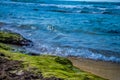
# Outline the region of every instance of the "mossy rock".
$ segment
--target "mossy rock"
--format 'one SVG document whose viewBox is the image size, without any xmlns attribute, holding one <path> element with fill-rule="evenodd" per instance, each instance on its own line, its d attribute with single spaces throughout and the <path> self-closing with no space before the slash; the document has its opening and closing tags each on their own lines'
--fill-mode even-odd
<svg viewBox="0 0 120 80">
<path fill-rule="evenodd" d="M 5 44 L 1 43 L 0 44 L 0 48 L 7 50 L 11 50 L 13 49 L 9 46 Z"/>
<path fill-rule="evenodd" d="M 64 65 L 72 65 L 72 62 L 66 58 L 62 57 L 56 57 L 55 60 L 57 62 Z"/>
<path fill-rule="evenodd" d="M 12 60 L 22 61 L 24 63 L 22 63 L 24 67 L 24 69 L 28 71 L 34 68 L 37 69 L 32 71 L 35 73 L 41 72 L 42 73 L 44 77 L 51 77 L 56 76 L 54 77 L 60 78 L 66 80 L 106 80 L 102 78 L 101 78 L 90 73 L 85 72 L 80 70 L 77 68 L 73 66 L 72 65 L 71 61 L 70 61 L 67 59 L 62 57 L 52 56 L 47 55 L 33 56 L 25 54 L 23 54 L 19 52 L 13 52 L 9 50 L 6 50 L 2 48 L 0 48 L 0 53 L 2 53 L 2 56 L 10 56 L 8 57 L 11 61 Z"/>
<path fill-rule="evenodd" d="M 58 78 L 54 76 L 52 77 L 43 77 L 42 73 L 41 72 L 37 73 L 36 73 L 32 71 L 37 69 L 34 68 L 28 70 L 25 70 L 23 64 L 22 63 L 24 62 L 16 60 L 11 60 L 8 58 L 6 57 L 8 56 L 3 55 L 5 54 L 0 53 L 0 73 L 3 75 L 0 75 L 0 80 L 63 80 L 60 78 Z"/>
<path fill-rule="evenodd" d="M 67 66 L 67 68 L 71 69 L 72 70 L 73 69 L 73 65 L 71 61 L 66 58 L 62 57 L 56 57 L 55 60 L 57 63 Z M 67 70 L 67 69 L 66 68 L 66 70 Z"/>
<path fill-rule="evenodd" d="M 29 40 L 24 38 L 24 37 L 19 34 L 15 33 L 9 32 L 0 31 L 0 42 L 4 43 L 17 45 L 22 46 L 27 46 L 32 44 L 32 41 Z"/>
</svg>

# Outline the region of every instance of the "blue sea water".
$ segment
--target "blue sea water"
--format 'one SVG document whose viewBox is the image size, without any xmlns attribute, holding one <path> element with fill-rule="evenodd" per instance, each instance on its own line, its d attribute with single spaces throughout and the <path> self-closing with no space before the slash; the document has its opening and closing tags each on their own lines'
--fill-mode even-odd
<svg viewBox="0 0 120 80">
<path fill-rule="evenodd" d="M 25 37 L 33 41 L 34 45 L 31 49 L 31 47 L 26 47 L 27 50 L 39 54 L 49 54 L 63 56 L 75 56 L 79 57 L 92 59 L 99 60 L 111 61 L 120 62 L 120 3 L 116 2 L 117 3 L 107 2 L 87 2 L 67 1 L 61 1 L 41 0 L 0 0 L 0 22 L 4 23 L 3 27 L 1 27 L 1 29 L 10 30 L 21 34 Z"/>
</svg>

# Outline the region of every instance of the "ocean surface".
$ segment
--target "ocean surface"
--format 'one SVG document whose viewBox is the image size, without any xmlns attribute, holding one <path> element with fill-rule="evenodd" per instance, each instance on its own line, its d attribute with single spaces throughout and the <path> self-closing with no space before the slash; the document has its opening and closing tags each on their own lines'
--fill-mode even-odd
<svg viewBox="0 0 120 80">
<path fill-rule="evenodd" d="M 33 47 L 25 47 L 28 51 L 33 52 L 37 54 L 47 54 L 63 56 L 73 56 L 92 59 L 97 60 L 111 61 L 116 62 L 120 62 L 120 3 L 116 2 L 117 3 L 107 2 L 79 2 L 73 1 L 75 2 L 69 1 L 62 1 L 42 0 L 0 0 L 0 23 L 5 24 L 1 26 L 1 30 L 8 30 L 19 33 L 25 37 L 33 41 L 34 45 Z"/>
</svg>

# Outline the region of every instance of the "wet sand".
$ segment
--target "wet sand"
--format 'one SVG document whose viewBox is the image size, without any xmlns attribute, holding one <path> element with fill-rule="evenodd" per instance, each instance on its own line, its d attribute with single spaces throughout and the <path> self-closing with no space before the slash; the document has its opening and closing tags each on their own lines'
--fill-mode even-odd
<svg viewBox="0 0 120 80">
<path fill-rule="evenodd" d="M 72 61 L 73 65 L 81 69 L 82 70 L 89 72 L 93 74 L 97 75 L 106 79 L 113 80 L 120 80 L 120 64 L 109 62 L 101 61 L 97 61 L 89 59 L 78 58 L 74 57 L 68 57 L 68 59 Z"/>
</svg>

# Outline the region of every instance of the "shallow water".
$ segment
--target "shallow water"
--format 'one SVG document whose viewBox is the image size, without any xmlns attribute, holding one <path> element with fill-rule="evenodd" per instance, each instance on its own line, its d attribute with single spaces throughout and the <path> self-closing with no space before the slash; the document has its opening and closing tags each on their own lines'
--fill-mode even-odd
<svg viewBox="0 0 120 80">
<path fill-rule="evenodd" d="M 13 31 L 21 34 L 25 37 L 33 41 L 34 45 L 31 50 L 31 48 L 25 48 L 30 51 L 37 52 L 35 53 L 42 54 L 48 54 L 64 56 L 76 56 L 86 58 L 103 60 L 120 62 L 120 3 L 107 3 L 87 2 L 82 2 L 52 1 L 43 1 L 35 0 L 34 2 L 29 0 L 5 0 L 1 0 L 0 3 L 0 22 L 6 23 L 2 29 L 12 30 Z"/>
</svg>

